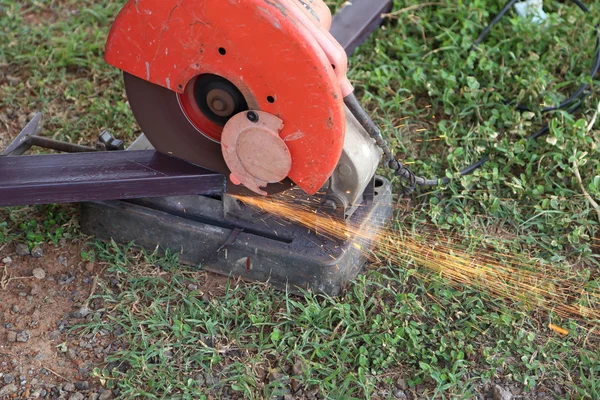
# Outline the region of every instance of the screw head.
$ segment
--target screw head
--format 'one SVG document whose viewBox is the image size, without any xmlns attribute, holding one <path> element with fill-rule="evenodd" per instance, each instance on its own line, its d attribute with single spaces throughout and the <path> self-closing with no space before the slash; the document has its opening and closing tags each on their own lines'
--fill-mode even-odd
<svg viewBox="0 0 600 400">
<path fill-rule="evenodd" d="M 259 118 L 258 114 L 253 111 L 249 111 L 247 114 L 247 116 L 248 120 L 254 123 L 258 122 Z"/>
</svg>

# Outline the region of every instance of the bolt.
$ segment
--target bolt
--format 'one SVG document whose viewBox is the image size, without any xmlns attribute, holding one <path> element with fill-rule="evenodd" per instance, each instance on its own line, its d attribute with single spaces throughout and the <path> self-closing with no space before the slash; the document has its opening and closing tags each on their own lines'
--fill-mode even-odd
<svg viewBox="0 0 600 400">
<path fill-rule="evenodd" d="M 331 199 L 330 199 L 323 201 L 323 209 L 328 212 L 333 213 L 336 211 L 337 207 L 337 205 L 335 201 Z"/>
<path fill-rule="evenodd" d="M 258 114 L 253 111 L 249 111 L 247 114 L 247 116 L 248 120 L 254 123 L 258 122 L 259 118 Z"/>
<path fill-rule="evenodd" d="M 215 98 L 212 103 L 213 108 L 217 111 L 221 111 L 220 112 L 225 110 L 227 106 L 225 102 L 220 98 Z"/>
</svg>

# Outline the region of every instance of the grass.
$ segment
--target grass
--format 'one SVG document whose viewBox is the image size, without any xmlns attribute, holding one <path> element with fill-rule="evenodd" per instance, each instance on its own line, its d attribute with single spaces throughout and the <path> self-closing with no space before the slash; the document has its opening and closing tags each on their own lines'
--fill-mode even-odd
<svg viewBox="0 0 600 400">
<path fill-rule="evenodd" d="M 83 257 L 107 264 L 115 282 L 101 284 L 106 313 L 83 329 L 119 329 L 129 346 L 112 357 L 124 368 L 96 372 L 109 385 L 118 387 L 125 398 L 199 398 L 236 396 L 255 399 L 281 397 L 297 389 L 327 398 L 393 398 L 392 392 L 400 387 L 420 398 L 472 398 L 488 390 L 490 384 L 515 385 L 532 397 L 544 391 L 555 398 L 600 398 L 599 365 L 596 334 L 533 306 L 492 297 L 485 289 L 452 285 L 411 260 L 387 261 L 372 267 L 339 299 L 306 294 L 303 300 L 265 287 L 230 281 L 224 292 L 213 295 L 188 285 L 206 276 L 180 267 L 175 256 L 159 257 L 112 244 L 92 243 Z M 460 235 L 464 249 L 516 256 L 521 261 L 573 272 L 590 287 L 598 288 L 599 217 L 577 181 L 573 168 L 577 164 L 583 187 L 597 201 L 600 197 L 600 164 L 598 124 L 589 127 L 600 98 L 593 92 L 576 113 L 516 112 L 514 102 L 532 106 L 556 104 L 583 82 L 595 83 L 587 76 L 594 47 L 593 27 L 600 21 L 599 7 L 591 3 L 592 13 L 585 16 L 568 2 L 545 2 L 551 19 L 547 28 L 521 22 L 511 11 L 476 51 L 469 51 L 475 38 L 503 5 L 502 1 L 440 2 L 435 4 L 398 0 L 386 23 L 352 58 L 350 75 L 364 104 L 397 150 L 417 173 L 432 176 L 452 175 L 490 150 L 491 160 L 483 169 L 445 188 L 422 190 L 404 200 L 394 224 L 406 235 L 420 234 L 424 226 L 440 235 Z M 45 111 L 45 135 L 89 145 L 105 127 L 130 143 L 139 131 L 127 106 L 119 73 L 102 61 L 103 46 L 110 23 L 124 2 L 59 0 L 27 2 L 0 0 L 0 122 L 12 138 L 33 111 Z M 59 244 L 79 236 L 74 209 L 62 206 L 1 209 L 0 246 L 13 242 Z M 547 120 L 551 133 L 533 144 L 523 140 Z M 570 330 L 565 337 L 547 328 L 549 322 Z M 0 143 L 7 144 L 8 137 L 0 135 Z"/>
</svg>

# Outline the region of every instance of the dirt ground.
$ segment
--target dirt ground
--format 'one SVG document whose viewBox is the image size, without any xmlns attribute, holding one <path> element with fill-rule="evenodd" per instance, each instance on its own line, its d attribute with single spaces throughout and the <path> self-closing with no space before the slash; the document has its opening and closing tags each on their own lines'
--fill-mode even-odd
<svg viewBox="0 0 600 400">
<path fill-rule="evenodd" d="M 120 348 L 121 344 L 115 336 L 107 331 L 101 330 L 95 334 L 82 335 L 75 327 L 85 319 L 92 317 L 95 304 L 87 302 L 91 294 L 97 287 L 95 280 L 104 273 L 100 266 L 90 262 L 81 261 L 79 246 L 71 244 L 59 249 L 34 248 L 29 255 L 26 247 L 10 245 L 0 250 L 0 292 L 2 299 L 0 306 L 0 398 L 28 398 L 71 399 L 110 399 L 116 394 L 102 388 L 100 382 L 90 375 L 94 367 L 103 364 L 106 356 Z"/>
</svg>

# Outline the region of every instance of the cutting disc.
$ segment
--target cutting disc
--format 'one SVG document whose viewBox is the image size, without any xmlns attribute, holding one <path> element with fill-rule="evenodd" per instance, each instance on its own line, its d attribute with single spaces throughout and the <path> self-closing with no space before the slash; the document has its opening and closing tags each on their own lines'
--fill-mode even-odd
<svg viewBox="0 0 600 400">
<path fill-rule="evenodd" d="M 254 193 L 241 186 L 235 185 L 229 181 L 230 171 L 223 158 L 220 144 L 210 138 L 210 133 L 201 133 L 190 121 L 183 110 L 177 93 L 154 84 L 130 74 L 124 73 L 125 88 L 132 112 L 147 138 L 157 151 L 180 158 L 189 162 L 223 174 L 228 178 L 227 192 L 232 193 L 250 195 Z M 268 185 L 264 190 L 269 194 L 276 194 L 295 186 L 291 180 L 287 179 L 279 183 Z"/>
</svg>

